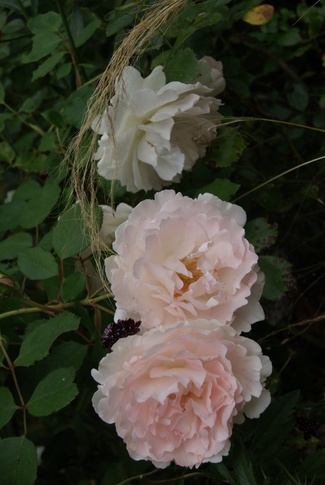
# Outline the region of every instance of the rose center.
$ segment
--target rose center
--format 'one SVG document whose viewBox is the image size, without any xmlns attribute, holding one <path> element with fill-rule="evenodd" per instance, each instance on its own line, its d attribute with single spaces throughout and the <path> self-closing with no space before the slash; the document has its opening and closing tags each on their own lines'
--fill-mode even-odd
<svg viewBox="0 0 325 485">
<path fill-rule="evenodd" d="M 179 296 L 188 291 L 189 287 L 191 284 L 196 282 L 203 274 L 201 270 L 197 268 L 197 264 L 199 260 L 199 257 L 190 258 L 186 257 L 180 260 L 185 266 L 187 270 L 191 273 L 191 276 L 187 276 L 179 273 L 176 273 L 183 283 L 183 285 L 181 289 L 175 292 L 176 296 Z"/>
</svg>

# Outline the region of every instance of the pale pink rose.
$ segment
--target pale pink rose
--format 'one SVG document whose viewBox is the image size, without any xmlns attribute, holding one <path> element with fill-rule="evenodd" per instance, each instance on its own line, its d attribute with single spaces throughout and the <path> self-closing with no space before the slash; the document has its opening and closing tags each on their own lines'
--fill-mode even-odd
<svg viewBox="0 0 325 485">
<path fill-rule="evenodd" d="M 130 66 L 125 67 L 115 84 L 115 94 L 110 101 L 108 109 L 92 123 L 92 129 L 101 136 L 98 142 L 99 146 L 94 158 L 99 161 L 97 166 L 99 175 L 109 180 L 118 179 L 131 193 L 142 189 L 147 191 L 151 189 L 159 190 L 172 182 L 179 182 L 182 172 L 191 170 L 196 161 L 205 155 L 207 146 L 216 138 L 216 121 L 220 116 L 218 112 L 221 101 L 212 96 L 220 93 L 225 87 L 221 63 L 212 65 L 203 58 L 199 63 L 200 77 L 192 84 L 177 82 L 167 82 L 162 66 L 156 66 L 148 77 L 143 78 L 138 70 Z"/>
<path fill-rule="evenodd" d="M 102 225 L 98 235 L 99 240 L 107 247 L 111 248 L 112 244 L 115 239 L 115 232 L 118 226 L 124 222 L 128 217 L 132 210 L 132 207 L 124 203 L 119 203 L 114 211 L 111 206 L 104 205 L 100 205 L 103 214 Z M 92 261 L 92 248 L 88 247 L 83 251 L 80 254 L 76 263 L 76 271 L 85 273 L 87 275 L 92 293 L 103 287 L 102 279 Z"/>
<path fill-rule="evenodd" d="M 111 247 L 113 242 L 115 239 L 115 231 L 119 225 L 126 221 L 132 210 L 132 207 L 125 203 L 119 203 L 114 211 L 111 206 L 103 205 L 100 206 L 103 212 L 103 216 L 102 225 L 100 231 L 100 237 L 107 245 Z"/>
<path fill-rule="evenodd" d="M 117 254 L 106 259 L 106 273 L 116 300 L 116 319 L 133 318 L 142 322 L 141 327 L 147 329 L 162 324 L 167 326 L 179 321 L 197 318 L 216 319 L 222 324 L 233 324 L 238 332 L 250 330 L 251 324 L 265 317 L 259 302 L 263 283 L 262 275 L 258 279 L 257 257 L 252 246 L 245 238 L 244 226 L 246 219 L 245 211 L 238 206 L 222 201 L 217 197 L 210 194 L 201 195 L 195 200 L 170 190 L 165 190 L 155 195 L 155 200 L 144 200 L 134 208 L 127 221 L 118 227 L 113 248 Z M 241 318 L 234 321 L 236 314 L 241 310 Z"/>
<path fill-rule="evenodd" d="M 235 330 L 215 321 L 197 320 L 178 323 L 171 327 L 159 326 L 144 333 L 123 338 L 113 345 L 111 353 L 106 355 L 99 364 L 99 370 L 92 370 L 92 376 L 99 383 L 98 390 L 93 397 L 93 406 L 103 421 L 115 424 L 118 435 L 125 441 L 130 456 L 136 460 L 150 460 L 157 468 L 166 468 L 172 461 L 181 466 L 196 467 L 205 462 L 218 463 L 229 452 L 233 423 L 244 421 L 244 415 L 256 419 L 270 403 L 270 394 L 265 388 L 265 381 L 272 369 L 269 357 L 263 356 L 260 346 L 255 342 L 237 334 Z"/>
</svg>

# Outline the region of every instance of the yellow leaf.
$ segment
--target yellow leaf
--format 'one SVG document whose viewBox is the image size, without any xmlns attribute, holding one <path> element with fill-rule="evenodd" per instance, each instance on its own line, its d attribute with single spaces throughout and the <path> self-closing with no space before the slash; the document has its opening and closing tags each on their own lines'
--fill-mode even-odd
<svg viewBox="0 0 325 485">
<path fill-rule="evenodd" d="M 322 66 L 325 67 L 325 52 L 322 57 Z"/>
<path fill-rule="evenodd" d="M 257 6 L 250 10 L 244 15 L 243 20 L 247 23 L 251 24 L 252 25 L 262 25 L 267 23 L 272 19 L 274 12 L 274 7 L 271 5 L 266 4 L 262 4 L 262 5 Z"/>
</svg>

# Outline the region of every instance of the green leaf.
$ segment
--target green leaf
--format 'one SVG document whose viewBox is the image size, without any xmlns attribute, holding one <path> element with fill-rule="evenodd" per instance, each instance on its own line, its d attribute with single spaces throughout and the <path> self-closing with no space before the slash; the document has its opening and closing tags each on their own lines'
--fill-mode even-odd
<svg viewBox="0 0 325 485">
<path fill-rule="evenodd" d="M 316 477 L 320 479 L 325 479 L 325 470 L 324 466 L 325 460 L 325 449 L 324 448 L 315 450 L 310 454 L 308 454 L 301 467 L 302 476 L 307 476 L 314 479 Z M 318 483 L 311 480 L 310 483 Z M 304 482 L 307 483 L 307 481 Z"/>
<path fill-rule="evenodd" d="M 63 302 L 70 302 L 76 300 L 85 289 L 85 274 L 78 272 L 72 274 L 63 280 L 61 291 L 61 294 Z"/>
<path fill-rule="evenodd" d="M 0 113 L 0 132 L 3 131 L 3 130 L 5 126 L 5 122 L 8 120 L 13 119 L 14 115 L 11 113 Z"/>
<path fill-rule="evenodd" d="M 277 238 L 278 233 L 277 224 L 270 225 L 265 218 L 261 217 L 250 221 L 246 224 L 245 228 L 246 236 L 247 240 L 254 246 L 256 252 L 258 253 L 262 250 L 271 247 L 275 242 Z"/>
<path fill-rule="evenodd" d="M 52 132 L 47 132 L 42 138 L 39 146 L 39 150 L 42 152 L 50 151 L 56 148 L 56 143 L 57 137 L 56 139 L 56 134 Z"/>
<path fill-rule="evenodd" d="M 277 455 L 279 451 L 281 443 L 285 440 L 292 427 L 294 422 L 293 417 L 294 410 L 299 398 L 299 391 L 295 391 L 278 398 L 273 399 L 270 405 L 258 420 L 255 430 L 254 437 L 251 441 L 253 443 L 252 448 L 252 452 L 256 457 L 265 456 L 269 457 L 273 455 Z"/>
<path fill-rule="evenodd" d="M 73 2 L 73 8 L 70 23 L 70 31 L 74 41 L 76 40 L 76 38 L 81 31 L 83 27 L 83 19 L 81 11 L 79 6 L 77 2 Z"/>
<path fill-rule="evenodd" d="M 32 280 L 38 280 L 50 278 L 58 274 L 59 272 L 58 266 L 56 261 L 52 254 L 39 247 L 27 249 L 21 252 L 18 257 L 18 265 L 23 274 Z"/>
<path fill-rule="evenodd" d="M 20 7 L 17 1 L 18 0 L 0 0 L 0 6 L 7 7 L 5 8 L 11 9 L 20 10 Z"/>
<path fill-rule="evenodd" d="M 5 163 L 7 164 L 11 164 L 13 160 L 14 160 L 16 155 L 15 152 L 8 142 L 3 141 L 3 142 L 0 143 L 0 161 Z"/>
<path fill-rule="evenodd" d="M 3 85 L 0 81 L 0 102 L 1 104 L 4 100 L 5 98 L 5 90 Z"/>
<path fill-rule="evenodd" d="M 292 107 L 301 111 L 304 111 L 307 107 L 309 100 L 309 96 L 306 90 L 302 84 L 295 84 L 292 92 L 287 94 L 287 99 L 289 103 Z"/>
<path fill-rule="evenodd" d="M 8 388 L 4 387 L 0 387 L 0 429 L 8 423 L 13 415 L 17 409 L 17 406 L 16 406 L 11 393 Z"/>
<path fill-rule="evenodd" d="M 56 204 L 60 196 L 60 189 L 57 185 L 48 183 L 41 188 L 33 194 L 33 195 L 22 211 L 20 219 L 20 225 L 25 228 L 32 228 L 44 221 L 51 211 Z"/>
<path fill-rule="evenodd" d="M 234 475 L 237 479 L 236 481 L 237 485 L 257 485 L 254 475 L 252 463 L 248 459 L 246 455 L 243 445 L 235 454 L 235 459 L 233 467 L 234 467 Z"/>
<path fill-rule="evenodd" d="M 77 128 L 80 128 L 87 103 L 90 96 L 92 92 L 92 88 L 89 86 L 83 86 L 76 91 L 72 93 L 65 103 L 64 106 L 64 115 L 69 124 L 70 124 Z"/>
<path fill-rule="evenodd" d="M 292 204 L 292 199 L 285 196 L 286 194 L 281 190 L 280 186 L 276 186 L 270 183 L 252 197 L 268 212 L 277 212 L 281 213 L 286 212 L 291 208 Z"/>
<path fill-rule="evenodd" d="M 77 204 L 61 216 L 53 232 L 53 246 L 60 259 L 64 259 L 77 254 L 90 245 L 91 241 L 91 236 L 89 228 L 85 228 L 81 215 L 81 210 L 79 204 Z"/>
<path fill-rule="evenodd" d="M 119 9 L 115 9 L 110 13 L 109 18 L 109 19 L 106 30 L 106 36 L 109 37 L 117 33 L 122 31 L 123 28 L 133 23 L 135 15 L 133 13 L 129 13 L 125 14 L 124 11 L 118 12 Z"/>
<path fill-rule="evenodd" d="M 59 410 L 66 406 L 75 398 L 78 393 L 77 387 L 73 382 L 75 375 L 75 370 L 72 368 L 60 368 L 53 371 L 40 381 L 26 406 L 30 414 L 34 416 L 46 416 Z"/>
<path fill-rule="evenodd" d="M 33 38 L 33 44 L 31 52 L 27 55 L 23 56 L 21 62 L 24 64 L 32 62 L 35 62 L 52 53 L 57 46 L 62 42 L 63 42 L 61 38 L 55 33 L 48 32 L 46 33 L 42 33 L 36 34 Z"/>
<path fill-rule="evenodd" d="M 64 119 L 61 113 L 56 110 L 52 109 L 53 110 L 47 110 L 42 112 L 41 115 L 43 118 L 51 124 L 53 124 L 58 127 L 61 128 L 64 126 Z"/>
<path fill-rule="evenodd" d="M 227 179 L 220 179 L 216 178 L 212 183 L 207 185 L 196 191 L 194 195 L 197 197 L 199 194 L 206 193 L 210 193 L 216 196 L 225 201 L 229 201 L 232 195 L 236 193 L 240 186 L 240 185 L 232 182 Z"/>
<path fill-rule="evenodd" d="M 13 40 L 17 38 L 17 35 L 18 31 L 21 35 L 27 34 L 27 30 L 25 26 L 25 22 L 21 19 L 17 18 L 11 21 L 7 22 L 3 27 L 2 31 L 5 36 L 6 41 L 8 42 L 8 40 Z"/>
<path fill-rule="evenodd" d="M 54 54 L 43 62 L 37 69 L 33 72 L 32 81 L 36 81 L 35 80 L 45 76 L 47 74 L 59 63 L 62 58 L 66 53 L 64 52 L 59 52 L 55 54 Z"/>
<path fill-rule="evenodd" d="M 185 83 L 190 83 L 194 81 L 200 74 L 199 66 L 198 65 L 198 61 L 194 53 L 189 47 L 184 50 L 178 50 L 176 54 L 169 61 L 165 69 L 166 77 L 168 81 L 179 81 Z"/>
<path fill-rule="evenodd" d="M 15 191 L 13 195 L 13 200 L 16 201 L 20 200 L 25 201 L 29 200 L 31 198 L 35 191 L 39 190 L 41 186 L 33 179 L 28 179 L 20 185 Z"/>
<path fill-rule="evenodd" d="M 65 63 L 59 67 L 57 71 L 56 76 L 58 80 L 67 76 L 70 72 L 72 68 L 72 64 L 70 63 Z"/>
<path fill-rule="evenodd" d="M 282 46 L 290 46 L 295 45 L 300 43 L 302 39 L 298 28 L 293 27 L 293 28 L 284 33 L 278 34 L 276 38 L 277 43 Z"/>
<path fill-rule="evenodd" d="M 240 159 L 242 154 L 246 147 L 245 141 L 244 140 L 240 133 L 234 130 L 227 130 L 223 135 L 219 137 L 219 146 L 213 149 L 213 150 L 208 156 L 209 160 L 214 160 L 217 167 L 227 167 L 236 162 Z"/>
<path fill-rule="evenodd" d="M 32 96 L 26 99 L 25 100 L 21 106 L 18 112 L 34 113 L 40 106 L 45 97 L 49 94 L 48 93 L 46 89 L 40 89 L 35 92 Z"/>
<path fill-rule="evenodd" d="M 73 341 L 65 342 L 58 346 L 56 346 L 44 362 L 44 364 L 49 371 L 56 369 L 61 366 L 63 361 L 65 366 L 72 367 L 77 370 L 80 368 L 86 356 L 88 349 L 87 344 L 81 344 Z"/>
<path fill-rule="evenodd" d="M 32 33 L 37 34 L 41 33 L 46 34 L 51 31 L 54 32 L 59 30 L 62 25 L 62 21 L 61 16 L 57 13 L 53 11 L 46 12 L 48 13 L 38 15 L 29 19 L 27 24 Z"/>
<path fill-rule="evenodd" d="M 259 256 L 259 265 L 261 269 L 265 275 L 265 285 L 263 291 L 263 296 L 270 300 L 279 300 L 288 289 L 288 286 L 294 284 L 294 281 L 291 272 L 292 265 L 287 261 L 282 258 L 273 256 Z"/>
<path fill-rule="evenodd" d="M 225 478 L 230 485 L 237 485 L 232 473 L 229 471 L 224 463 L 218 463 L 215 467 L 216 471 L 224 478 Z"/>
<path fill-rule="evenodd" d="M 25 202 L 21 200 L 14 200 L 8 204 L 4 204 L 0 206 L 0 231 L 6 231 L 12 229 L 18 226 L 19 222 L 19 218 L 22 210 L 25 204 Z"/>
<path fill-rule="evenodd" d="M 16 159 L 14 166 L 20 169 L 25 172 L 30 173 L 38 173 L 44 170 L 46 159 L 46 155 L 42 154 L 38 154 L 37 152 L 31 151 L 18 156 Z"/>
<path fill-rule="evenodd" d="M 79 47 L 87 42 L 88 40 L 101 25 L 101 20 L 97 18 L 96 18 L 84 28 L 82 30 L 78 35 L 75 42 L 76 47 Z"/>
<path fill-rule="evenodd" d="M 176 22 L 166 31 L 166 36 L 177 37 L 175 44 L 177 48 L 191 35 L 199 29 L 216 24 L 222 19 L 222 15 L 220 12 L 220 7 L 230 2 L 228 1 L 230 0 L 222 1 L 215 0 L 213 1 L 202 2 L 201 4 L 194 4 L 192 3 L 186 6 L 180 13 Z"/>
<path fill-rule="evenodd" d="M 61 278 L 58 276 L 54 276 L 54 277 L 47 279 L 42 282 L 43 287 L 47 295 L 49 301 L 53 300 L 57 300 L 61 287 Z"/>
<path fill-rule="evenodd" d="M 0 443 L 0 459 L 1 481 L 1 485 L 33 485 L 36 479 L 37 467 L 37 456 L 34 444 L 22 435 L 21 437 L 11 437 L 3 439 Z"/>
<path fill-rule="evenodd" d="M 33 242 L 31 234 L 26 233 L 16 233 L 0 243 L 0 260 L 11 260 L 17 257 L 20 252 L 25 249 L 32 246 Z"/>
<path fill-rule="evenodd" d="M 66 312 L 57 315 L 53 318 L 49 320 L 41 320 L 32 324 L 33 329 L 29 332 L 27 328 L 26 335 L 22 343 L 19 354 L 15 362 L 15 366 L 23 366 L 27 367 L 47 356 L 50 348 L 55 339 L 63 333 L 78 329 L 80 318 L 73 314 Z"/>
</svg>

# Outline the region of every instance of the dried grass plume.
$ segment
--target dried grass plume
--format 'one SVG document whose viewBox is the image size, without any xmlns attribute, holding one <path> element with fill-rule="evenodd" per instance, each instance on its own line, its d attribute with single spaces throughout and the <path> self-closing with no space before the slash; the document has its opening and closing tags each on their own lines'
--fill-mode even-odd
<svg viewBox="0 0 325 485">
<path fill-rule="evenodd" d="M 91 125 L 95 118 L 103 113 L 108 107 L 111 98 L 114 94 L 115 81 L 120 78 L 124 68 L 132 63 L 145 51 L 148 42 L 154 34 L 165 26 L 170 19 L 176 16 L 189 0 L 164 0 L 155 2 L 153 6 L 148 8 L 145 17 L 136 25 L 132 29 L 114 53 L 95 90 L 89 101 L 82 125 L 78 133 L 72 141 L 67 150 L 63 163 L 69 163 L 72 168 L 71 176 L 72 190 L 72 198 L 78 200 L 81 208 L 81 213 L 87 227 L 91 228 L 92 238 L 92 249 L 103 283 L 106 281 L 99 259 L 100 251 L 109 250 L 97 236 L 98 230 L 94 221 L 95 206 L 97 199 L 97 183 L 98 177 L 94 155 L 97 143 L 97 134 L 91 130 Z M 111 204 L 113 204 L 114 186 L 112 181 L 110 197 Z M 114 131 L 112 125 L 112 134 L 114 142 Z"/>
</svg>

